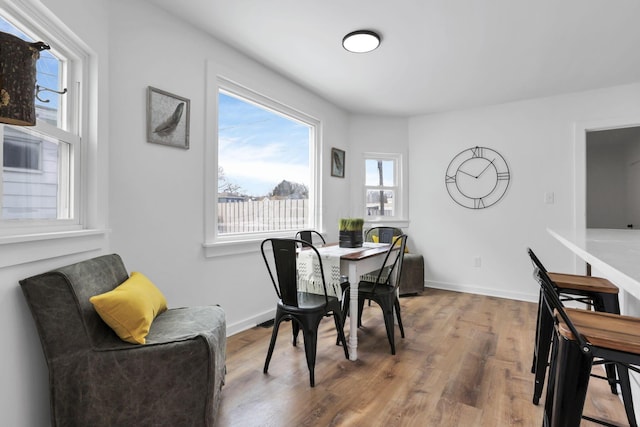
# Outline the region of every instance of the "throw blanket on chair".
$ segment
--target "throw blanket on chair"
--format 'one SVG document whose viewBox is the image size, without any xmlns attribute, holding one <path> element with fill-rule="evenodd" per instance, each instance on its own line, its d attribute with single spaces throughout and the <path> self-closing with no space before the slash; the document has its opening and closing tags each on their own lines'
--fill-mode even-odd
<svg viewBox="0 0 640 427">
<path fill-rule="evenodd" d="M 298 278 L 298 289 L 301 291 L 324 295 L 322 280 L 318 258 L 313 250 L 304 250 L 299 253 L 297 260 Z M 335 296 L 340 300 L 342 297 L 341 287 L 340 260 L 340 255 L 332 254 L 321 254 L 321 260 L 324 272 L 326 282 L 327 292 L 328 296 Z"/>
</svg>

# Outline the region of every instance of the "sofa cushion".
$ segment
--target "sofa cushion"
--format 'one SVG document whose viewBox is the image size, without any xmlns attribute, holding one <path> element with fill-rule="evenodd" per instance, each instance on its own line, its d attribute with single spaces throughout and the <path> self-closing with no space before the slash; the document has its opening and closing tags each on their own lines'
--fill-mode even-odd
<svg viewBox="0 0 640 427">
<path fill-rule="evenodd" d="M 127 280 L 111 291 L 90 297 L 90 301 L 99 315 L 114 331 L 122 340 L 135 344 L 145 344 L 147 335 L 150 329 L 151 324 L 157 315 L 167 310 L 167 303 L 163 294 L 146 276 L 138 272 L 133 272 Z"/>
</svg>

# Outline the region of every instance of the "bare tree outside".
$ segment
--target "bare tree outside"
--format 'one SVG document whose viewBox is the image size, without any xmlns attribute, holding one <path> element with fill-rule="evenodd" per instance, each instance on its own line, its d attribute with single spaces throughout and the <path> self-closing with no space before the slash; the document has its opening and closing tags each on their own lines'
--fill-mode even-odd
<svg viewBox="0 0 640 427">
<path fill-rule="evenodd" d="M 241 186 L 230 181 L 226 176 L 222 167 L 218 167 L 218 193 L 237 194 L 242 188 Z"/>
</svg>

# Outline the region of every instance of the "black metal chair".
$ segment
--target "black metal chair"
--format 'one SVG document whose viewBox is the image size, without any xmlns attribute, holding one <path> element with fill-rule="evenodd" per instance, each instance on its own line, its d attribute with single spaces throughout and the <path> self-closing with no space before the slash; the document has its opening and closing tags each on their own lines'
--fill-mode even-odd
<svg viewBox="0 0 640 427">
<path fill-rule="evenodd" d="M 393 238 L 404 234 L 400 228 L 392 227 L 379 226 L 377 227 L 373 227 L 365 231 L 365 242 L 386 243 L 392 243 Z M 378 277 L 379 269 L 366 274 L 361 278 L 362 280 L 373 281 Z M 371 306 L 371 300 L 369 300 L 367 305 Z M 388 271 L 383 273 L 384 274 L 388 274 Z"/>
<path fill-rule="evenodd" d="M 391 243 L 393 238 L 394 237 L 402 235 L 403 233 L 401 229 L 394 227 L 388 227 L 381 226 L 377 227 L 373 227 L 367 230 L 365 234 L 365 241 L 370 242 L 374 242 L 374 236 L 376 236 L 379 243 Z"/>
<path fill-rule="evenodd" d="M 315 236 L 321 240 L 323 245 L 326 244 L 326 241 L 322 235 L 322 234 L 315 230 L 301 230 L 296 233 L 295 238 L 309 243 L 313 245 L 314 244 L 314 236 Z"/>
<path fill-rule="evenodd" d="M 626 414 L 630 426 L 637 427 L 630 386 L 629 369 L 640 373 L 640 318 L 569 308 L 565 309 L 553 283 L 548 274 L 543 270 L 535 267 L 534 276 L 541 288 L 543 311 L 547 311 L 554 321 L 553 348 L 551 358 L 551 365 L 545 403 L 543 426 L 560 427 L 578 427 L 582 418 L 605 426 L 612 424 L 586 416 L 582 414 L 592 367 L 596 358 L 615 366 L 617 370 Z"/>
<path fill-rule="evenodd" d="M 374 281 L 360 280 L 358 288 L 358 326 L 361 326 L 362 312 L 364 308 L 364 300 L 370 300 L 374 301 L 382 308 L 387 335 L 391 348 L 391 354 L 395 355 L 394 320 L 394 311 L 395 311 L 402 338 L 406 337 L 401 318 L 401 310 L 398 295 L 398 290 L 402 269 L 407 236 L 403 234 L 397 237 L 390 246 L 375 280 Z M 343 320 L 348 313 L 348 304 L 344 304 L 343 311 Z M 350 297 L 350 289 L 345 290 L 345 301 L 348 301 Z"/>
<path fill-rule="evenodd" d="M 284 320 L 292 320 L 293 343 L 296 347 L 298 331 L 302 328 L 307 363 L 310 373 L 310 384 L 312 388 L 315 384 L 314 375 L 316 355 L 318 326 L 323 317 L 332 313 L 338 335 L 338 341 L 342 344 L 346 358 L 348 359 L 348 353 L 341 314 L 341 306 L 338 298 L 327 294 L 327 288 L 320 255 L 315 247 L 304 240 L 292 239 L 279 239 L 274 238 L 264 240 L 261 245 L 261 251 L 270 277 L 279 300 L 277 306 L 272 335 L 263 371 L 266 375 L 273 352 L 280 324 Z M 322 285 L 323 295 L 299 290 L 297 272 L 297 253 L 301 250 L 312 250 L 317 257 Z"/>
<path fill-rule="evenodd" d="M 534 266 L 547 274 L 555 287 L 562 301 L 575 301 L 592 306 L 596 311 L 616 314 L 620 314 L 620 310 L 618 297 L 619 289 L 605 278 L 548 272 L 531 248 L 527 248 L 527 252 Z M 537 405 L 542 394 L 549 360 L 553 330 L 553 320 L 551 314 L 542 309 L 542 290 L 539 301 L 533 359 L 531 372 L 535 374 L 533 403 Z M 612 393 L 617 394 L 617 383 L 615 367 L 609 364 L 605 366 L 609 383 Z"/>
</svg>

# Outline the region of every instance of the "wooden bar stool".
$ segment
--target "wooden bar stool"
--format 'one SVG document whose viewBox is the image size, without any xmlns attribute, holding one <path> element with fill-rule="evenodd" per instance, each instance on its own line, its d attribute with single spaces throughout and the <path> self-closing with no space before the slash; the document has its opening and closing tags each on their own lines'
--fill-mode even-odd
<svg viewBox="0 0 640 427">
<path fill-rule="evenodd" d="M 595 311 L 620 314 L 619 300 L 618 298 L 619 288 L 606 279 L 597 277 L 548 272 L 533 251 L 528 247 L 527 252 L 535 267 L 545 272 L 551 280 L 562 301 L 575 301 L 594 306 Z M 542 308 L 542 290 L 538 306 L 535 344 L 531 371 L 535 376 L 533 403 L 537 405 L 542 394 L 549 359 L 553 330 L 553 319 L 550 313 Z M 615 366 L 609 364 L 605 364 L 608 380 L 612 393 L 617 394 L 617 380 Z"/>
<path fill-rule="evenodd" d="M 582 418 L 604 425 L 612 425 L 603 421 L 584 416 L 582 414 L 592 367 L 595 357 L 616 365 L 618 373 L 625 410 L 630 427 L 637 427 L 630 386 L 629 369 L 640 373 L 640 318 L 568 308 L 564 308 L 549 276 L 543 270 L 537 269 L 534 274 L 541 287 L 544 310 L 552 310 L 555 326 L 553 351 L 544 412 L 544 426 L 567 427 L 579 426 Z"/>
</svg>

